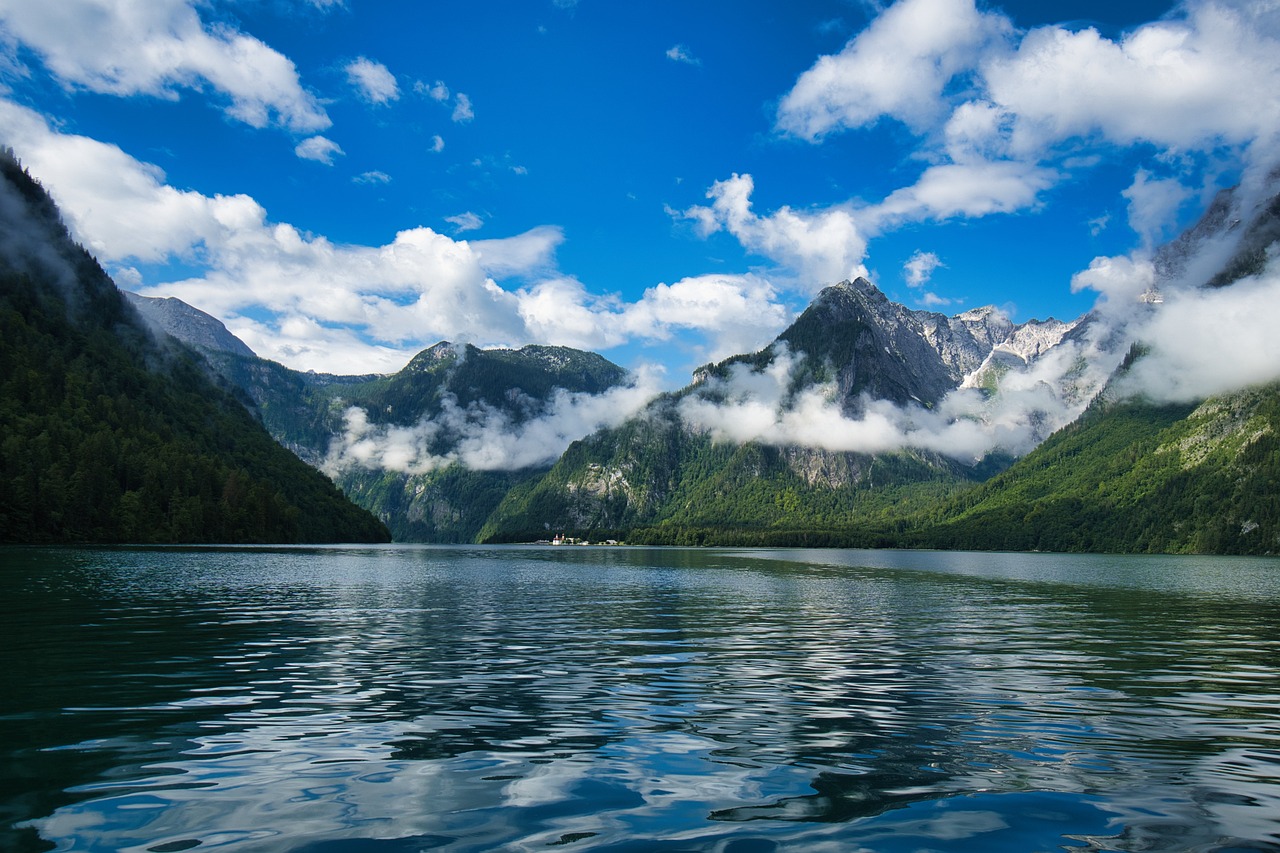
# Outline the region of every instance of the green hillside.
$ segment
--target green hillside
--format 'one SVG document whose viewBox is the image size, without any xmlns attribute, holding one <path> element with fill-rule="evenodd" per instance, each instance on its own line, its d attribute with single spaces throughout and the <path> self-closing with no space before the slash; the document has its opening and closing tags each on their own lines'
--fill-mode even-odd
<svg viewBox="0 0 1280 853">
<path fill-rule="evenodd" d="M 901 544 L 926 547 L 1020 550 L 1266 554 L 1280 549 L 1280 387 L 1270 386 L 1212 399 L 1200 405 L 1155 406 L 1144 402 L 1098 403 L 1077 422 L 1059 432 L 1011 468 L 960 499 L 917 519 Z"/>
<path fill-rule="evenodd" d="M 497 508 L 479 534 L 481 541 L 526 541 L 557 532 L 597 539 L 607 535 L 652 544 L 791 544 L 881 541 L 882 532 L 911 509 L 924 508 L 969 488 L 989 470 L 964 466 L 934 454 L 914 451 L 877 455 L 718 441 L 683 424 L 675 410 L 681 394 L 662 397 L 642 415 L 574 443 L 550 471 L 513 489 Z"/>
<path fill-rule="evenodd" d="M 8 152 L 0 157 L 0 436 L 0 542 L 293 542 L 384 541 L 387 529 L 368 513 L 352 505 L 328 479 L 279 446 L 230 393 L 214 385 L 196 355 L 182 346 L 157 344 L 93 258 L 71 241 L 51 200 Z"/>
</svg>

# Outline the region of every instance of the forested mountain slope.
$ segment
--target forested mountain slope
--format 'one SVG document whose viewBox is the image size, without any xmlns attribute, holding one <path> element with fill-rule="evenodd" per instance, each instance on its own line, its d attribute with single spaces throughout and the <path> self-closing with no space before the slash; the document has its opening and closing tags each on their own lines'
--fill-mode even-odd
<svg viewBox="0 0 1280 853">
<path fill-rule="evenodd" d="M 72 242 L 50 198 L 8 151 L 0 155 L 0 436 L 0 542 L 286 542 L 384 541 L 389 531 L 371 515 L 348 502 L 331 481 L 276 444 L 233 396 L 212 382 L 196 354 L 174 342 L 159 343 L 93 258 Z"/>
<path fill-rule="evenodd" d="M 389 375 L 341 376 L 298 372 L 273 362 L 222 348 L 205 353 L 220 376 L 242 391 L 252 411 L 280 443 L 308 462 L 327 471 L 352 500 L 385 521 L 397 541 L 472 542 L 485 521 L 511 488 L 547 470 L 563 443 L 540 455 L 534 429 L 580 398 L 599 396 L 625 383 L 628 372 L 598 355 L 562 347 L 530 345 L 519 349 L 479 349 L 470 345 L 442 342 L 416 355 L 404 369 Z M 523 443 L 531 452 L 523 455 L 509 446 L 522 429 L 531 436 Z"/>
</svg>

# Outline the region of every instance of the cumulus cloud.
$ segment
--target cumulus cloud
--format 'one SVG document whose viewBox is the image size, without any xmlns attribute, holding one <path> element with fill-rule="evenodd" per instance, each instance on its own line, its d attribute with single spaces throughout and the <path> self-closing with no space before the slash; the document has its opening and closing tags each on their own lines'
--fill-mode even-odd
<svg viewBox="0 0 1280 853">
<path fill-rule="evenodd" d="M 385 65 L 364 57 L 359 57 L 346 65 L 345 69 L 349 83 L 356 89 L 363 99 L 373 104 L 385 104 L 399 98 L 399 88 L 395 77 Z"/>
<path fill-rule="evenodd" d="M 352 179 L 354 183 L 367 184 L 387 184 L 391 182 L 391 176 L 386 173 L 379 170 L 372 170 L 360 174 Z"/>
<path fill-rule="evenodd" d="M 752 277 L 727 277 L 657 286 L 635 303 L 590 293 L 585 286 L 555 270 L 555 251 L 565 238 L 560 228 L 546 225 L 509 238 L 469 242 L 457 240 L 426 227 L 406 228 L 382 245 L 344 245 L 270 219 L 266 210 L 248 195 L 209 196 L 168 186 L 162 169 L 137 161 L 116 146 L 54 130 L 35 112 L 0 98 L 0 141 L 17 149 L 30 170 L 49 188 L 77 237 L 105 263 L 118 267 L 180 260 L 200 273 L 184 280 L 135 282 L 146 295 L 177 297 L 223 320 L 260 354 L 294 367 L 344 372 L 378 372 L 399 368 L 417 349 L 444 339 L 497 347 L 547 342 L 598 350 L 631 342 L 658 342 L 681 330 L 700 337 L 709 351 L 719 353 L 734 343 L 781 331 L 787 314 L 768 285 Z M 740 327 L 715 314 L 680 313 L 715 305 L 743 321 Z M 524 286 L 506 290 L 494 277 L 520 279 Z"/>
<path fill-rule="evenodd" d="M 1116 305 L 1118 310 L 1127 311 L 1128 307 L 1137 304 L 1142 294 L 1155 291 L 1155 266 L 1147 255 L 1136 253 L 1128 256 L 1098 257 L 1092 261 L 1087 269 L 1074 275 L 1070 286 L 1073 292 L 1089 289 L 1096 291 L 1104 305 Z"/>
<path fill-rule="evenodd" d="M 1017 151 L 1034 153 L 1059 140 L 1097 135 L 1118 144 L 1149 142 L 1164 148 L 1195 149 L 1227 143 L 1243 143 L 1271 135 L 1280 124 L 1280 104 L 1256 93 L 1273 90 L 1280 81 L 1280 51 L 1274 13 L 1266 3 L 1191 2 L 1183 5 L 1183 16 L 1147 24 L 1113 42 L 1092 29 L 1073 31 L 1055 25 L 1030 31 L 1011 54 L 991 58 L 981 70 L 990 99 L 1012 116 L 1012 145 Z"/>
<path fill-rule="evenodd" d="M 444 150 L 445 146 L 445 142 L 442 136 L 438 135 L 434 135 L 429 150 L 434 153 L 438 153 Z"/>
<path fill-rule="evenodd" d="M 466 94 L 458 93 L 455 100 L 455 105 L 451 116 L 453 121 L 457 123 L 463 123 L 468 122 L 474 119 L 474 112 L 472 103 L 470 99 Z"/>
<path fill-rule="evenodd" d="M 955 77 L 972 70 L 985 50 L 995 41 L 1007 37 L 1012 29 L 1008 20 L 999 14 L 980 12 L 972 0 L 901 0 L 881 14 L 837 54 L 823 57 L 801 76 L 779 105 L 777 124 L 781 131 L 813 140 L 835 131 L 869 125 L 884 115 L 898 119 L 917 131 L 927 128 L 948 114 L 944 91 Z"/>
<path fill-rule="evenodd" d="M 922 164 L 918 178 L 876 202 L 847 204 L 863 240 L 912 223 L 1015 213 L 1040 206 L 1049 189 L 1100 162 L 1118 147 L 1137 150 L 1153 162 L 1139 169 L 1127 191 L 1129 222 L 1144 247 L 1165 238 L 1183 202 L 1212 182 L 1210 161 L 1236 168 L 1255 160 L 1273 160 L 1280 140 L 1280 101 L 1260 94 L 1280 89 L 1280 14 L 1274 3 L 1188 0 L 1163 19 L 1136 28 L 1112 40 L 1094 29 L 1049 25 L 1019 32 L 1002 12 L 978 10 L 973 0 L 900 0 L 882 11 L 837 54 L 820 57 L 779 101 L 776 130 L 818 143 L 833 133 L 866 127 L 885 117 L 901 121 L 919 140 L 911 159 Z M 739 218 L 755 228 L 730 228 L 748 248 L 787 264 L 785 253 L 768 250 L 758 222 Z M 732 222 L 723 203 L 687 211 L 709 232 Z M 721 182 L 711 191 L 722 194 L 731 182 Z"/>
<path fill-rule="evenodd" d="M 576 393 L 558 389 L 540 414 L 526 420 L 516 420 L 507 411 L 480 402 L 461 407 L 455 398 L 446 396 L 441 413 L 410 426 L 371 424 L 366 411 L 354 406 L 345 411 L 343 433 L 334 440 L 322 468 L 332 473 L 354 466 L 419 475 L 457 463 L 472 470 L 515 470 L 552 463 L 572 442 L 604 427 L 615 425 L 636 413 L 659 392 L 651 372 L 640 371 L 632 383 L 598 394 Z M 451 449 L 437 455 L 430 449 L 443 443 Z"/>
<path fill-rule="evenodd" d="M 647 290 L 639 301 L 626 309 L 622 319 L 623 328 L 631 334 L 650 340 L 666 340 L 679 329 L 696 329 L 711 336 L 711 347 L 704 352 L 707 361 L 719 360 L 734 354 L 753 351 L 765 345 L 785 327 L 791 318 L 790 312 L 779 300 L 777 291 L 769 281 L 758 276 L 705 275 L 682 279 L 670 285 L 663 283 Z"/>
<path fill-rule="evenodd" d="M 191 0 L 152 0 L 146 3 L 94 0 L 6 0 L 0 7 L 0 22 L 9 37 L 39 55 L 46 68 L 67 87 L 120 96 L 146 95 L 176 100 L 179 90 L 213 89 L 227 98 L 226 114 L 257 128 L 275 124 L 299 133 L 325 129 L 331 122 L 317 99 L 302 86 L 294 63 L 267 45 L 224 24 L 205 25 Z"/>
<path fill-rule="evenodd" d="M 929 282 L 935 269 L 945 266 L 935 253 L 918 250 L 904 263 L 904 279 L 908 286 L 914 288 L 920 288 Z"/>
<path fill-rule="evenodd" d="M 1178 14 L 1137 28 L 1114 41 L 1092 28 L 1077 30 L 1051 24 L 1016 34 L 1010 20 L 1000 13 L 978 11 L 971 0 L 898 0 L 835 55 L 821 57 L 779 102 L 778 129 L 812 140 L 835 131 L 863 127 L 885 116 L 899 119 L 922 136 L 943 131 L 953 153 L 986 148 L 1023 159 L 1043 157 L 1056 142 L 1099 136 L 1115 144 L 1151 143 L 1166 149 L 1194 149 L 1247 142 L 1272 135 L 1280 124 L 1280 104 L 1257 93 L 1272 90 L 1280 79 L 1280 26 L 1272 3 L 1191 0 L 1180 7 Z"/>
<path fill-rule="evenodd" d="M 793 270 L 813 289 L 831 283 L 865 274 L 866 238 L 849 207 L 834 207 L 812 212 L 801 212 L 785 206 L 767 216 L 761 216 L 753 211 L 750 197 L 754 189 L 753 176 L 735 174 L 727 180 L 716 182 L 707 192 L 711 206 L 693 206 L 677 215 L 695 222 L 703 236 L 721 230 L 728 231 L 749 250 L 769 258 Z"/>
<path fill-rule="evenodd" d="M 333 165 L 334 157 L 345 153 L 337 143 L 322 136 L 313 136 L 302 141 L 295 148 L 295 153 L 299 158 L 316 161 L 328 165 Z"/>
<path fill-rule="evenodd" d="M 1000 213 L 1011 213 L 1034 205 L 1039 194 L 1053 185 L 1057 176 L 1052 170 L 1014 161 L 945 164 L 928 167 L 914 185 L 894 191 L 880 204 L 869 207 L 863 217 L 870 227 L 883 230 L 905 223 L 929 219 L 942 221 L 955 217 L 979 217 Z"/>
</svg>

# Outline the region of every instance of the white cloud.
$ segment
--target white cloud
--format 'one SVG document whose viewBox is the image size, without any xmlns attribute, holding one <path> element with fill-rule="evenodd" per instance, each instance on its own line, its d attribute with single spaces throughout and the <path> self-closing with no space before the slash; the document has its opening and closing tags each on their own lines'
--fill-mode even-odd
<svg viewBox="0 0 1280 853">
<path fill-rule="evenodd" d="M 445 217 L 445 221 L 455 226 L 455 233 L 463 233 L 468 231 L 477 230 L 483 226 L 483 220 L 478 214 L 468 211 L 461 214 Z"/>
<path fill-rule="evenodd" d="M 681 44 L 677 44 L 669 48 L 665 53 L 666 57 L 675 62 L 697 66 L 701 65 L 701 61 L 693 56 L 685 45 Z"/>
<path fill-rule="evenodd" d="M 663 340 L 679 329 L 695 329 L 711 337 L 711 343 L 705 354 L 705 361 L 717 361 L 734 354 L 759 350 L 781 332 L 792 318 L 787 308 L 778 301 L 778 294 L 770 282 L 757 276 L 705 275 L 682 279 L 670 285 L 663 283 L 647 290 L 639 301 L 626 309 L 620 323 L 630 334 L 653 340 Z"/>
<path fill-rule="evenodd" d="M 928 283 L 936 269 L 945 266 L 935 253 L 918 250 L 904 263 L 904 279 L 909 287 L 919 288 Z"/>
<path fill-rule="evenodd" d="M 476 254 L 482 267 L 488 274 L 499 278 L 532 273 L 547 273 L 553 270 L 555 265 L 555 251 L 565 241 L 563 230 L 556 226 L 539 226 L 521 234 L 496 240 L 473 240 L 468 243 Z"/>
<path fill-rule="evenodd" d="M 551 463 L 563 453 L 570 443 L 598 429 L 618 424 L 637 412 L 657 394 L 659 389 L 651 374 L 641 370 L 632 383 L 598 394 L 576 393 L 560 389 L 552 397 L 545 410 L 537 416 L 517 423 L 503 411 L 479 402 L 462 408 L 454 397 L 445 397 L 441 414 L 409 426 L 370 424 L 367 412 L 355 406 L 346 410 L 344 433 L 333 441 L 323 467 L 333 473 L 353 466 L 420 474 L 456 463 L 473 470 L 514 470 Z M 442 454 L 433 454 L 429 447 L 444 440 L 452 449 Z"/>
<path fill-rule="evenodd" d="M 1168 230 L 1178 222 L 1177 216 L 1179 208 L 1195 194 L 1175 178 L 1154 179 L 1146 169 L 1139 169 L 1135 175 L 1134 182 L 1121 194 L 1128 202 L 1128 218 L 1130 226 L 1139 236 L 1145 246 L 1152 247 L 1168 236 Z"/>
<path fill-rule="evenodd" d="M 1096 257 L 1087 269 L 1074 275 L 1071 282 L 1071 290 L 1076 293 L 1087 288 L 1098 292 L 1104 301 L 1123 306 L 1135 305 L 1141 295 L 1155 288 L 1155 268 L 1150 259 L 1140 254 L 1130 256 Z"/>
<path fill-rule="evenodd" d="M 414 92 L 425 95 L 439 102 L 444 102 L 448 100 L 450 96 L 450 90 L 443 81 L 437 80 L 432 84 L 428 84 L 420 80 L 414 83 Z"/>
<path fill-rule="evenodd" d="M 1040 193 L 1052 186 L 1059 176 L 1051 170 L 1015 161 L 941 164 L 927 168 L 914 185 L 894 191 L 880 204 L 868 208 L 862 216 L 868 227 L 878 231 L 905 223 L 928 219 L 943 220 L 955 217 L 979 217 L 999 213 L 1011 213 L 1034 205 Z"/>
<path fill-rule="evenodd" d="M 1091 29 L 1075 32 L 1058 27 L 1043 27 L 1030 31 L 1013 53 L 987 61 L 982 70 L 989 97 L 1013 118 L 1013 148 L 1034 155 L 1057 141 L 1099 135 L 1116 144 L 1152 143 L 1163 148 L 1202 149 L 1225 143 L 1244 143 L 1271 135 L 1280 125 L 1280 102 L 1257 94 L 1280 87 L 1280 48 L 1270 3 L 1225 3 L 1195 0 L 1182 6 L 1185 16 L 1144 25 L 1114 42 Z"/>
<path fill-rule="evenodd" d="M 863 397 L 856 416 L 843 410 L 834 387 L 816 385 L 794 395 L 791 378 L 799 360 L 783 347 L 769 365 L 759 372 L 744 364 L 732 365 L 726 379 L 711 378 L 679 404 L 680 415 L 694 428 L 710 432 L 715 439 L 738 443 L 755 442 L 781 446 L 794 445 L 837 451 L 880 453 L 912 448 L 933 451 L 970 463 L 997 449 L 1017 454 L 1028 452 L 1048 434 L 1077 417 L 1119 358 L 1096 357 L 1086 376 L 1066 380 L 1089 344 L 1067 343 L 1027 368 L 1005 374 L 995 395 L 987 396 L 974 389 L 959 389 L 947 395 L 936 407 L 904 406 Z"/>
<path fill-rule="evenodd" d="M 730 179 L 717 182 L 708 190 L 707 196 L 713 203 L 709 206 L 695 206 L 678 214 L 695 222 L 704 236 L 719 230 L 726 230 L 741 242 L 744 247 L 785 266 L 803 279 L 803 285 L 813 290 L 831 283 L 866 274 L 862 264 L 866 250 L 866 239 L 849 208 L 835 207 L 809 213 L 796 211 L 785 206 L 767 216 L 760 216 L 753 212 L 750 197 L 755 185 L 751 176 L 734 174 Z"/>
<path fill-rule="evenodd" d="M 434 135 L 432 138 L 432 142 L 429 150 L 434 153 L 439 153 L 443 151 L 445 147 L 445 142 L 441 135 Z"/>
<path fill-rule="evenodd" d="M 1116 393 L 1138 395 L 1152 400 L 1188 402 L 1280 379 L 1280 337 L 1275 330 L 1280 327 L 1280 275 L 1273 266 L 1264 275 L 1238 282 L 1226 288 L 1177 290 L 1166 295 L 1164 302 L 1156 307 L 1136 335 L 1149 348 L 1117 385 Z"/>
<path fill-rule="evenodd" d="M 917 302 L 927 308 L 936 308 L 948 306 L 956 304 L 958 300 L 944 297 L 932 292 L 924 292 Z"/>
<path fill-rule="evenodd" d="M 208 196 L 167 186 L 162 170 L 134 159 L 115 146 L 56 131 L 33 111 L 0 98 L 0 142 L 13 146 L 58 202 L 74 234 L 105 263 L 119 269 L 138 261 L 158 265 L 178 259 L 203 272 L 180 281 L 156 281 L 152 272 L 140 290 L 151 296 L 175 296 L 223 320 L 259 353 L 296 368 L 352 373 L 400 368 L 412 353 L 443 338 L 485 346 L 549 343 L 600 349 L 632 341 L 660 341 L 680 329 L 705 338 L 709 350 L 721 352 L 728 342 L 757 337 L 776 319 L 779 332 L 785 315 L 767 284 L 750 278 L 725 277 L 657 286 L 636 303 L 596 295 L 555 269 L 555 251 L 565 238 L 560 228 L 546 225 L 509 238 L 467 243 L 422 227 L 404 229 L 385 245 L 342 245 L 269 218 L 265 209 L 248 195 Z M 524 287 L 510 292 L 497 284 L 493 275 L 528 281 Z"/>
<path fill-rule="evenodd" d="M 392 179 L 390 175 L 379 170 L 371 170 L 363 173 L 353 178 L 353 182 L 363 184 L 386 184 L 390 183 Z"/>
<path fill-rule="evenodd" d="M 120 96 L 145 95 L 175 99 L 179 89 L 201 90 L 206 84 L 229 99 L 226 113 L 256 128 L 276 124 L 297 132 L 313 132 L 328 127 L 331 122 L 315 96 L 303 89 L 294 63 L 262 42 L 223 24 L 205 25 L 191 0 L 152 0 L 142 3 L 125 0 L 5 0 L 0 5 L 0 18 L 4 31 L 39 55 L 47 69 L 67 87 Z"/>
<path fill-rule="evenodd" d="M 474 117 L 474 110 L 470 99 L 466 94 L 458 93 L 455 100 L 455 106 L 451 117 L 454 122 L 459 123 L 463 123 L 471 121 Z"/>
<path fill-rule="evenodd" d="M 954 78 L 974 68 L 982 51 L 1011 32 L 1011 26 L 1003 16 L 978 11 L 972 0 L 901 0 L 881 14 L 837 55 L 824 56 L 798 79 L 793 89 L 781 100 L 777 122 L 779 130 L 812 140 L 837 130 L 865 126 L 886 115 L 895 118 L 920 131 L 941 120 L 949 111 L 943 92 Z"/>
<path fill-rule="evenodd" d="M 866 126 L 884 115 L 900 119 L 923 137 L 944 129 L 941 139 L 951 157 L 960 162 L 976 152 L 983 160 L 1009 156 L 1035 160 L 1052 154 L 1051 147 L 1064 140 L 1101 138 L 1121 146 L 1149 142 L 1166 149 L 1199 150 L 1271 137 L 1280 126 L 1280 103 L 1257 94 L 1280 86 L 1280 27 L 1273 3 L 1190 0 L 1179 7 L 1178 14 L 1137 28 L 1114 41 L 1093 30 L 1043 26 L 1018 35 L 1003 14 L 977 11 L 972 0 L 900 0 L 879 15 L 837 55 L 821 57 L 780 102 L 778 129 L 812 140 L 835 131 Z"/>
<path fill-rule="evenodd" d="M 298 157 L 322 163 L 328 165 L 333 165 L 334 157 L 345 153 L 337 143 L 322 136 L 313 136 L 302 141 L 295 148 L 295 153 Z"/>
<path fill-rule="evenodd" d="M 364 57 L 360 57 L 347 64 L 345 68 L 349 83 L 358 91 L 362 98 L 373 104 L 385 104 L 399 98 L 399 88 L 395 77 L 385 65 Z"/>
<path fill-rule="evenodd" d="M 1145 246 L 1164 238 L 1190 188 L 1210 185 L 1213 170 L 1274 160 L 1280 138 L 1280 101 L 1260 94 L 1280 89 L 1280 12 L 1274 3 L 1186 0 L 1167 17 L 1110 40 L 1093 29 L 1072 30 L 1053 24 L 1018 33 L 1003 13 L 978 11 L 972 0 L 900 0 L 883 11 L 837 55 L 821 57 L 780 101 L 777 130 L 815 141 L 837 131 L 866 127 L 885 115 L 903 121 L 920 142 L 911 159 L 926 164 L 915 182 L 888 194 L 881 202 L 850 206 L 864 238 L 915 222 L 1016 212 L 1041 205 L 1046 190 L 1104 161 L 1117 148 L 1152 147 L 1162 175 L 1179 168 L 1182 173 L 1156 180 L 1145 166 L 1126 192 L 1130 223 Z M 709 233 L 726 221 L 714 207 L 688 210 Z"/>
</svg>

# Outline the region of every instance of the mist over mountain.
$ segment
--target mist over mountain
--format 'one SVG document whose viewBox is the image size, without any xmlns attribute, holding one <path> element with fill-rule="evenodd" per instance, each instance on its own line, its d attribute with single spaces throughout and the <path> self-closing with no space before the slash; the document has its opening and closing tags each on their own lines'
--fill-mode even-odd
<svg viewBox="0 0 1280 853">
<path fill-rule="evenodd" d="M 629 534 L 636 541 L 806 541 L 1018 547 L 1265 551 L 1274 545 L 1265 489 L 1273 411 L 1269 384 L 1280 379 L 1280 279 L 1273 270 L 1280 219 L 1276 173 L 1258 171 L 1215 199 L 1198 224 L 1164 247 L 1095 261 L 1070 284 L 1100 294 L 1094 309 L 1082 317 L 1014 322 L 996 307 L 982 307 L 950 316 L 896 304 L 864 277 L 829 285 L 769 347 L 705 366 L 679 391 L 658 394 L 656 384 L 589 353 L 557 347 L 487 350 L 444 342 L 425 350 L 396 374 L 356 376 L 299 373 L 248 354 L 219 322 L 174 300 L 139 302 L 145 313 L 202 352 L 282 444 L 334 477 L 347 493 L 390 525 L 397 538 L 436 541 L 539 539 L 552 531 Z M 1096 450 L 1066 476 L 1045 460 L 1082 441 Z M 1127 509 L 1131 495 L 1167 486 L 1188 498 Z M 1114 501 L 1090 503 L 1087 491 L 1105 480 L 1120 486 Z M 1232 478 L 1252 484 L 1232 499 L 1206 500 Z M 1173 463 L 1188 434 L 1197 436 L 1194 463 Z M 1178 534 L 1154 532 L 1175 511 L 1185 517 Z M 1125 513 L 1137 528 L 1099 521 L 1108 512 Z M 1034 518 L 1075 536 L 1047 535 Z"/>
<path fill-rule="evenodd" d="M 517 350 L 485 349 L 442 341 L 418 354 L 395 374 L 344 376 L 299 372 L 270 361 L 224 349 L 205 352 L 216 373 L 243 393 L 249 407 L 280 443 L 333 478 L 354 501 L 379 516 L 401 541 L 472 541 L 498 502 L 515 486 L 547 469 L 571 442 L 633 413 L 654 395 L 644 381 L 598 355 L 562 347 L 531 345 Z"/>
<path fill-rule="evenodd" d="M 1275 418 L 1275 382 L 1280 379 L 1280 279 L 1274 264 L 1280 232 L 1275 172 L 1258 173 L 1216 200 L 1199 224 L 1160 251 L 1096 260 L 1072 285 L 1100 292 L 1096 309 L 1068 323 L 1052 319 L 1015 325 L 992 307 L 949 317 L 896 305 L 864 278 L 828 287 L 770 347 L 699 370 L 691 386 L 657 401 L 630 422 L 579 442 L 542 480 L 517 489 L 498 509 L 483 534 L 500 539 L 528 537 L 540 529 L 627 530 L 650 541 L 815 542 L 835 530 L 849 543 L 1133 550 L 1269 551 L 1280 546 L 1273 488 L 1280 464 L 1271 447 L 1280 428 Z M 1043 461 L 1076 440 L 1107 449 L 1074 460 L 1068 477 Z M 1023 456 L 1008 472 L 965 498 L 973 484 Z M 1133 508 L 1152 492 L 1166 489 L 1180 497 Z M 953 515 L 968 523 L 938 527 Z M 1091 503 L 1091 489 L 1111 494 Z"/>
</svg>

